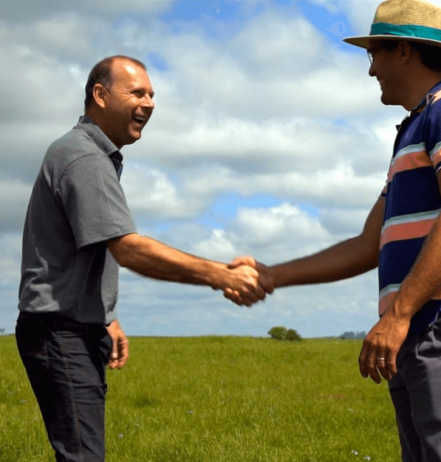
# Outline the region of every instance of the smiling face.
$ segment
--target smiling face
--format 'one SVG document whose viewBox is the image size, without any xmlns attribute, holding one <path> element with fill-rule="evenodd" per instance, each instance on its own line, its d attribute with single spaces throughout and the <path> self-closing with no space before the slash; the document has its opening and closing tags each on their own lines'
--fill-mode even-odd
<svg viewBox="0 0 441 462">
<path fill-rule="evenodd" d="M 402 85 L 401 84 L 401 70 L 399 66 L 399 51 L 398 47 L 389 50 L 382 41 L 375 40 L 370 41 L 368 50 L 371 54 L 373 61 L 369 70 L 369 75 L 377 78 L 382 92 L 381 99 L 382 103 L 386 105 L 402 105 L 400 93 Z"/>
<path fill-rule="evenodd" d="M 154 93 L 146 70 L 132 62 L 124 59 L 116 59 L 112 64 L 112 83 L 109 89 L 97 84 L 95 90 L 97 104 L 101 107 L 99 126 L 118 149 L 125 145 L 133 143 L 141 138 L 141 132 L 148 121 L 154 108 L 153 97 Z"/>
</svg>

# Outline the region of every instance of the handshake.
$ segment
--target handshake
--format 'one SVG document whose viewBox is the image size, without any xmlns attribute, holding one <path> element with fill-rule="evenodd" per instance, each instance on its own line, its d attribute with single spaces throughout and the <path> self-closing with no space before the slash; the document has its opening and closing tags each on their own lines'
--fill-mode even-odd
<svg viewBox="0 0 441 462">
<path fill-rule="evenodd" d="M 227 265 L 227 279 L 226 284 L 222 288 L 224 293 L 224 297 L 230 300 L 237 305 L 244 305 L 249 307 L 258 302 L 265 299 L 266 295 L 272 293 L 274 289 L 274 282 L 272 273 L 270 268 L 261 263 L 257 262 L 253 257 L 245 256 L 247 257 L 237 257 L 231 263 Z"/>
</svg>

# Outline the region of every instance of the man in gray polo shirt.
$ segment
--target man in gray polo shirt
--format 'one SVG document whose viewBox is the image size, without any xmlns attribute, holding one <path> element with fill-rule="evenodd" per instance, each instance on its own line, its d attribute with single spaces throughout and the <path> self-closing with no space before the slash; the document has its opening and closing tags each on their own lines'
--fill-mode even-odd
<svg viewBox="0 0 441 462">
<path fill-rule="evenodd" d="M 138 61 L 122 55 L 102 60 L 92 69 L 86 86 L 85 115 L 72 130 L 52 144 L 47 152 L 33 189 L 25 222 L 23 241 L 22 274 L 19 292 L 19 315 L 16 331 L 18 348 L 40 407 L 50 441 L 55 451 L 57 461 L 104 461 L 104 408 L 106 387 L 105 366 L 108 361 L 111 368 L 123 368 L 128 356 L 128 341 L 117 320 L 118 266 L 124 266 L 142 275 L 162 280 L 210 286 L 214 289 L 238 291 L 247 306 L 262 299 L 273 290 L 270 278 L 245 265 L 232 269 L 223 264 L 202 259 L 171 248 L 152 239 L 138 235 L 119 182 L 122 166 L 121 148 L 138 140 L 154 109 L 152 86 L 144 65 Z"/>
</svg>

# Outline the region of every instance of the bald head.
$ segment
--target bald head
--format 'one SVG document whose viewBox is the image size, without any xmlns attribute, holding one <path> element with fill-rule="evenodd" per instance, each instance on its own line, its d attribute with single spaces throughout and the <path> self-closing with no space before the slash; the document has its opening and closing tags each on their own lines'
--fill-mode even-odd
<svg viewBox="0 0 441 462">
<path fill-rule="evenodd" d="M 93 89 L 96 84 L 100 84 L 104 87 L 110 89 L 114 79 L 113 69 L 115 62 L 125 62 L 134 66 L 142 68 L 146 71 L 146 66 L 139 60 L 123 55 L 116 55 L 104 59 L 96 64 L 92 69 L 89 74 L 85 89 L 85 99 L 84 103 L 86 112 L 93 101 Z"/>
<path fill-rule="evenodd" d="M 86 102 L 85 114 L 94 121 L 114 144 L 119 149 L 125 145 L 134 143 L 141 138 L 141 133 L 144 127 L 149 120 L 155 106 L 153 100 L 154 92 L 148 75 L 145 66 L 138 61 L 124 56 L 117 56 L 107 59 L 98 64 L 92 71 L 86 88 Z M 87 92 L 91 92 L 88 99 Z"/>
</svg>

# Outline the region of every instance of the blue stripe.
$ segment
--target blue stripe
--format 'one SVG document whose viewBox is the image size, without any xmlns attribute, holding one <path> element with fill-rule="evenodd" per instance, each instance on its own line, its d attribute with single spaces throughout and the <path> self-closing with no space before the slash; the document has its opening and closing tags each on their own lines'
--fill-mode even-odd
<svg viewBox="0 0 441 462">
<path fill-rule="evenodd" d="M 393 241 L 386 244 L 381 250 L 379 258 L 379 287 L 380 291 L 387 286 L 394 284 L 401 284 L 415 261 L 425 240 L 425 237 L 421 237 L 409 240 Z"/>
<path fill-rule="evenodd" d="M 410 37 L 433 40 L 441 41 L 441 30 L 424 26 L 414 25 L 397 25 L 386 23 L 376 23 L 372 25 L 370 35 L 390 35 L 406 37 Z"/>
<path fill-rule="evenodd" d="M 395 174 L 392 181 L 388 187 L 388 192 L 389 198 L 386 205 L 384 221 L 386 222 L 392 218 L 419 213 L 437 210 L 441 208 L 441 201 L 437 179 L 432 166 L 403 171 Z"/>
</svg>

